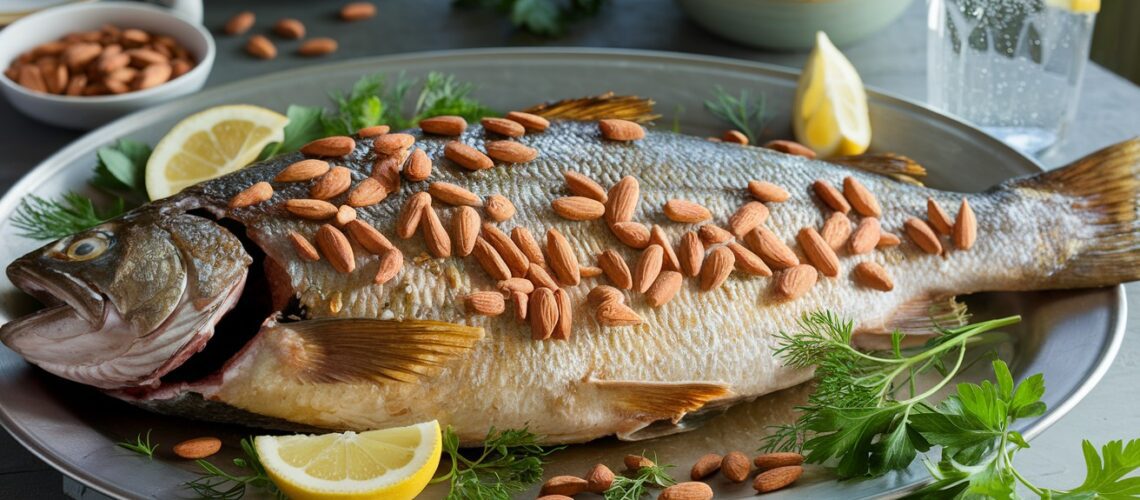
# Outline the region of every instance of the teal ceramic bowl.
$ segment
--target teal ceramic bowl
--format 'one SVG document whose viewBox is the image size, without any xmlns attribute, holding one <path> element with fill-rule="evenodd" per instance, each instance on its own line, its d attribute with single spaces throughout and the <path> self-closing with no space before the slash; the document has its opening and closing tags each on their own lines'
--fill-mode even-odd
<svg viewBox="0 0 1140 500">
<path fill-rule="evenodd" d="M 754 47 L 785 50 L 806 50 L 814 46 L 814 32 L 821 30 L 826 32 L 834 44 L 842 46 L 863 38 L 884 28 L 898 18 L 913 0 L 676 0 L 681 7 L 693 21 L 710 31 L 731 40 Z"/>
</svg>

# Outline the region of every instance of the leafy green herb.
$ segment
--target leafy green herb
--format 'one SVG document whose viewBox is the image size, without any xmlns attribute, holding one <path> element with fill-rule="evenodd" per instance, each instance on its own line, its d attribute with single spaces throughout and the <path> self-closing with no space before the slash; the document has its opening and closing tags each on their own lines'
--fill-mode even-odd
<svg viewBox="0 0 1140 500">
<path fill-rule="evenodd" d="M 338 92 L 330 94 L 330 98 L 336 106 L 335 110 L 330 114 L 326 113 L 322 119 L 326 135 L 350 135 L 362 128 L 380 124 L 384 115 L 385 104 L 381 100 L 380 94 L 385 86 L 385 77 L 379 73 L 362 77 L 354 84 L 348 96 Z"/>
<path fill-rule="evenodd" d="M 91 198 L 75 192 L 67 192 L 58 200 L 45 199 L 34 195 L 26 195 L 12 220 L 14 226 L 21 231 L 22 235 L 33 239 L 42 240 L 56 239 L 85 230 L 98 225 L 125 212 L 126 208 L 121 198 L 115 200 L 111 206 L 103 210 L 97 210 Z"/>
<path fill-rule="evenodd" d="M 761 93 L 754 96 L 747 90 L 741 90 L 739 96 L 731 95 L 720 86 L 715 86 L 712 98 L 704 102 L 705 107 L 715 116 L 731 124 L 733 128 L 740 131 L 748 138 L 750 143 L 755 144 L 758 135 L 763 129 L 765 106 L 766 108 L 765 95 Z"/>
<path fill-rule="evenodd" d="M 233 459 L 233 464 L 243 470 L 244 474 L 238 475 L 230 474 L 207 460 L 202 459 L 195 461 L 203 470 L 201 477 L 192 481 L 186 482 L 183 486 L 196 494 L 200 498 L 212 499 L 235 500 L 243 498 L 248 488 L 259 489 L 268 493 L 278 499 L 286 499 L 285 495 L 273 484 L 261 463 L 256 450 L 250 438 L 243 438 L 241 444 L 245 457 Z"/>
<path fill-rule="evenodd" d="M 109 194 L 123 197 L 126 205 L 137 206 L 149 201 L 145 185 L 145 168 L 152 151 L 148 144 L 128 139 L 121 139 L 113 146 L 102 147 L 97 152 L 98 161 L 89 184 Z"/>
<path fill-rule="evenodd" d="M 476 88 L 470 83 L 457 81 L 453 75 L 431 72 L 425 79 L 423 87 L 415 103 L 414 113 L 411 122 L 405 125 L 411 126 L 423 119 L 443 115 L 455 115 L 464 117 L 467 121 L 476 122 L 485 117 L 496 115 L 494 111 L 469 96 Z"/>
<path fill-rule="evenodd" d="M 318 106 L 309 106 L 291 105 L 287 108 L 286 115 L 289 120 L 283 131 L 283 142 L 268 144 L 258 157 L 259 161 L 278 155 L 296 151 L 310 141 L 335 134 L 326 134 L 325 126 L 322 119 L 326 109 Z"/>
<path fill-rule="evenodd" d="M 637 500 L 648 493 L 648 489 L 652 487 L 661 488 L 667 487 L 676 483 L 675 479 L 668 473 L 668 469 L 674 466 L 664 464 L 656 464 L 656 456 L 651 459 L 655 464 L 654 466 L 642 467 L 631 477 L 620 475 L 615 476 L 614 481 L 609 489 L 603 493 L 605 500 Z"/>
<path fill-rule="evenodd" d="M 137 435 L 135 442 L 124 441 L 116 443 L 117 446 L 139 454 L 145 456 L 149 459 L 153 460 L 154 454 L 159 445 L 157 444 L 152 444 L 150 439 L 151 431 L 149 428 L 144 437 L 141 433 Z"/>
<path fill-rule="evenodd" d="M 450 425 L 443 434 L 443 450 L 450 456 L 451 466 L 448 473 L 433 479 L 433 483 L 449 481 L 450 489 L 447 499 L 452 500 L 473 500 L 496 499 L 508 500 L 515 494 L 522 491 L 541 480 L 546 456 L 565 447 L 544 447 L 538 444 L 541 438 L 527 429 L 498 431 L 493 428 L 487 433 L 481 453 L 467 457 L 459 450 L 459 439 Z"/>
<path fill-rule="evenodd" d="M 596 15 L 604 4 L 605 0 L 454 0 L 454 4 L 461 6 L 490 8 L 507 15 L 514 26 L 536 35 L 545 36 L 558 36 L 564 34 L 568 25 L 584 18 Z"/>
</svg>

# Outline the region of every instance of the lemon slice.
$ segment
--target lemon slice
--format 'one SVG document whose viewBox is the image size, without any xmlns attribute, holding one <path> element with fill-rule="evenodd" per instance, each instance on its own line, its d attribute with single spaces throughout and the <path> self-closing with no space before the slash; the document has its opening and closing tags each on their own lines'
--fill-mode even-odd
<svg viewBox="0 0 1140 500">
<path fill-rule="evenodd" d="M 319 435 L 257 436 L 254 444 L 260 460 L 271 480 L 292 500 L 379 498 L 394 500 L 412 499 L 425 488 L 437 468 L 441 456 L 442 440 L 438 422 L 434 420 L 410 426 L 358 433 L 350 432 Z"/>
<path fill-rule="evenodd" d="M 842 53 L 832 44 L 823 31 L 816 33 L 816 44 L 809 56 L 799 79 L 793 109 L 793 127 L 797 141 L 809 147 L 820 157 L 827 157 L 859 154 L 865 152 L 870 143 L 871 131 L 865 90 L 862 81 L 855 69 Z"/>
<path fill-rule="evenodd" d="M 1045 0 L 1048 6 L 1080 14 L 1089 13 L 1099 13 L 1101 0 Z"/>
<path fill-rule="evenodd" d="M 147 192 L 151 200 L 168 197 L 191 185 L 235 171 L 252 163 L 267 144 L 282 141 L 288 118 L 271 110 L 251 105 L 227 105 L 210 108 L 185 118 L 177 124 L 162 138 L 154 149 L 146 165 L 145 180 Z"/>
</svg>

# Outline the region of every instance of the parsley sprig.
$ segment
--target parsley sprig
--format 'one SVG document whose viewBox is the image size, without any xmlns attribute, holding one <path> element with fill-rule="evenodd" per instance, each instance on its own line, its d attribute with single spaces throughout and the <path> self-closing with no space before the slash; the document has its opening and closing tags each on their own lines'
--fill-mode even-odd
<svg viewBox="0 0 1140 500">
<path fill-rule="evenodd" d="M 126 449 L 153 460 L 155 452 L 159 446 L 158 444 L 152 444 L 150 438 L 152 430 L 148 429 L 145 435 L 141 433 L 137 435 L 134 442 L 126 441 L 117 442 L 116 446 Z"/>
<path fill-rule="evenodd" d="M 447 473 L 432 480 L 433 483 L 448 481 L 450 488 L 447 500 L 506 500 L 541 480 L 547 456 L 564 447 L 545 447 L 540 445 L 541 437 L 532 433 L 527 429 L 511 429 L 499 431 L 493 428 L 488 432 L 481 451 L 473 455 L 465 455 L 460 451 L 459 438 L 449 425 L 443 436 L 443 450 L 450 456 L 451 466 Z"/>
<path fill-rule="evenodd" d="M 243 474 L 231 474 L 206 459 L 195 460 L 202 470 L 201 477 L 183 484 L 186 489 L 193 492 L 199 498 L 209 499 L 236 500 L 243 498 L 249 488 L 259 489 L 266 492 L 275 498 L 283 500 L 285 496 L 270 479 L 261 462 L 250 438 L 243 438 L 240 443 L 244 453 L 244 457 L 233 459 L 232 464 L 242 470 Z"/>
<path fill-rule="evenodd" d="M 763 128 L 766 103 L 764 93 L 754 95 L 746 89 L 741 90 L 739 95 L 730 94 L 718 85 L 714 88 L 713 97 L 704 102 L 706 109 L 715 116 L 731 124 L 733 128 L 743 133 L 748 139 L 750 144 L 755 144 L 758 136 Z"/>
<path fill-rule="evenodd" d="M 667 472 L 674 465 L 656 464 L 657 457 L 655 456 L 651 459 L 655 465 L 639 468 L 632 477 L 621 475 L 615 476 L 613 483 L 603 494 L 605 500 L 638 500 L 649 492 L 649 488 L 663 488 L 676 484 L 676 480 Z"/>
</svg>

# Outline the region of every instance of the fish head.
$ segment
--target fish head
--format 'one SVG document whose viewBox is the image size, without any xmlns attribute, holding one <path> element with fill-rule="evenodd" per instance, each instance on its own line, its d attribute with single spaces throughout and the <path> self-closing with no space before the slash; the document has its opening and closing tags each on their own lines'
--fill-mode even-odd
<svg viewBox="0 0 1140 500">
<path fill-rule="evenodd" d="M 14 285 L 43 302 L 48 307 L 0 326 L 0 341 L 32 363 L 65 378 L 105 389 L 157 384 L 157 379 L 203 347 L 218 319 L 240 296 L 249 262 L 239 239 L 211 220 L 184 213 L 168 214 L 158 210 L 141 210 L 51 243 L 12 262 L 6 272 Z"/>
</svg>

